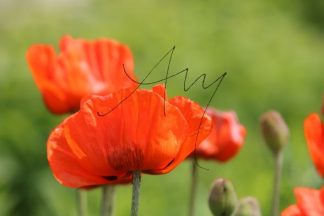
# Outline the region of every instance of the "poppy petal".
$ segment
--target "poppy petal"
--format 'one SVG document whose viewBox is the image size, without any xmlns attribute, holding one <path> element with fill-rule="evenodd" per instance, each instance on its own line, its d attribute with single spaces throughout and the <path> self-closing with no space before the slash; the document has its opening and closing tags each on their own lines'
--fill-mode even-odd
<svg viewBox="0 0 324 216">
<path fill-rule="evenodd" d="M 217 127 L 221 127 L 218 138 L 220 140 L 222 140 L 222 145 L 219 149 L 221 150 L 217 153 L 217 159 L 224 162 L 230 159 L 235 156 L 240 149 L 244 141 L 245 135 L 246 137 L 246 132 L 245 128 L 241 125 L 236 123 L 238 122 L 235 112 L 226 112 L 228 113 L 223 113 L 224 126 L 219 126 Z"/>
<path fill-rule="evenodd" d="M 76 188 L 85 187 L 90 187 L 94 185 L 98 185 L 116 183 L 116 179 L 108 179 L 97 175 L 83 166 L 79 162 L 78 156 L 75 154 L 75 150 L 71 149 L 65 138 L 64 133 L 64 123 L 52 132 L 49 138 L 47 145 L 47 155 L 50 166 L 53 172 L 56 179 L 62 184 L 68 187 Z"/>
<path fill-rule="evenodd" d="M 166 99 L 164 100 L 169 100 L 167 99 L 166 90 L 164 86 L 165 85 L 160 84 L 155 86 L 152 88 L 152 91 L 158 94 L 162 97 Z"/>
<path fill-rule="evenodd" d="M 27 60 L 35 81 L 43 96 L 45 102 L 50 111 L 57 114 L 72 112 L 80 108 L 80 99 L 90 94 L 106 94 L 130 87 L 136 87 L 135 78 L 133 70 L 134 65 L 132 55 L 128 47 L 114 40 L 106 39 L 102 39 L 91 41 L 80 39 L 75 39 L 68 35 L 61 38 L 60 43 L 61 52 L 57 55 L 52 46 L 42 45 L 35 45 L 28 49 L 27 54 Z"/>
<path fill-rule="evenodd" d="M 188 124 L 187 133 L 187 137 L 174 160 L 169 163 L 168 166 L 161 170 L 157 170 L 153 173 L 158 174 L 167 173 L 173 169 L 190 154 L 192 153 L 200 142 L 207 137 L 211 130 L 212 122 L 209 116 L 205 114 L 203 110 L 200 105 L 184 97 L 179 96 L 168 101 L 180 109 Z"/>
<path fill-rule="evenodd" d="M 121 172 L 126 172 L 137 170 L 147 170 L 163 168 L 175 157 L 183 141 L 186 134 L 186 121 L 179 110 L 173 105 L 166 103 L 166 115 L 164 115 L 164 102 L 161 96 L 151 91 L 145 90 L 139 90 L 133 93 L 132 89 L 128 89 L 105 96 L 92 96 L 88 100 L 84 101 L 80 112 L 70 119 L 66 124 L 68 128 L 67 139 L 73 146 L 73 142 L 77 143 L 82 151 L 80 158 L 84 158 L 86 164 L 92 164 L 91 167 L 95 167 L 98 173 L 106 173 L 105 167 L 110 167 L 115 170 Z M 178 125 L 184 125 L 184 127 L 178 127 Z M 88 156 L 83 156 L 82 152 Z"/>
<path fill-rule="evenodd" d="M 316 168 L 320 175 L 324 177 L 324 159 L 323 155 L 324 153 L 324 127 L 319 116 L 317 114 L 313 113 L 307 117 L 304 123 L 304 130 L 306 139 L 308 146 L 309 151 Z"/>
<path fill-rule="evenodd" d="M 49 82 L 43 82 L 44 89 L 43 87 L 42 93 L 43 99 L 46 106 L 51 112 L 57 114 L 61 114 L 72 111 L 75 111 L 79 109 L 79 105 L 75 106 L 75 105 L 79 103 L 75 102 L 72 98 L 67 98 L 65 94 L 60 90 L 59 91 L 58 87 Z"/>
<path fill-rule="evenodd" d="M 79 106 L 70 108 L 71 100 L 69 103 L 67 100 L 67 96 L 63 89 L 57 83 L 54 76 L 55 72 L 56 56 L 54 49 L 52 47 L 45 45 L 34 45 L 28 49 L 27 54 L 27 59 L 33 75 L 35 81 L 38 87 L 42 93 L 43 99 L 48 109 L 52 112 L 56 114 L 61 114 L 67 112 L 72 109 L 77 109 Z"/>
<path fill-rule="evenodd" d="M 205 159 L 209 159 L 216 160 L 222 162 L 227 161 L 236 155 L 243 145 L 246 134 L 246 130 L 239 122 L 235 112 L 221 112 L 216 110 L 212 108 L 208 108 L 207 113 L 212 119 L 213 123 L 213 127 L 208 137 L 204 140 L 196 151 L 197 156 Z"/>
<path fill-rule="evenodd" d="M 305 216 L 323 216 L 324 214 L 324 203 L 323 196 L 321 196 L 321 194 L 320 190 L 316 190 L 308 188 L 296 188 L 294 191 L 297 202 L 298 207 Z M 324 189 L 321 189 L 322 192 Z"/>
<path fill-rule="evenodd" d="M 281 216 L 305 216 L 300 210 L 297 206 L 298 205 L 292 205 L 290 206 L 284 210 L 281 214 Z"/>
<path fill-rule="evenodd" d="M 56 55 L 53 47 L 45 45 L 35 45 L 30 47 L 27 51 L 26 56 L 28 63 L 33 75 L 35 81 L 40 90 L 44 89 L 43 88 L 43 84 L 42 86 L 44 80 L 47 81 L 52 79 L 53 69 L 53 64 L 55 63 Z"/>
<path fill-rule="evenodd" d="M 82 39 L 74 39 L 70 36 L 66 36 L 61 39 L 60 45 L 61 44 L 62 53 L 69 54 L 64 57 L 65 59 L 70 56 L 78 56 L 80 63 L 75 65 L 81 66 L 81 72 L 88 78 L 89 87 L 91 92 L 104 94 L 117 91 L 123 88 L 133 87 L 137 85 L 134 81 L 135 77 L 133 71 L 134 66 L 132 54 L 128 47 L 114 40 L 100 39 L 94 41 L 90 41 Z"/>
</svg>

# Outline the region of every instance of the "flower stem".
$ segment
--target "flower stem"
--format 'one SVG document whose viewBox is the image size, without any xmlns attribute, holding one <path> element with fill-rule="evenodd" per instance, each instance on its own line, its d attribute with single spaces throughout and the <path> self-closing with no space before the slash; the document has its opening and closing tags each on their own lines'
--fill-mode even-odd
<svg viewBox="0 0 324 216">
<path fill-rule="evenodd" d="M 278 216 L 280 201 L 280 189 L 281 173 L 282 165 L 283 155 L 281 151 L 279 151 L 275 156 L 275 161 L 274 180 L 273 189 L 272 208 L 272 216 Z"/>
<path fill-rule="evenodd" d="M 115 186 L 111 185 L 106 185 L 102 187 L 102 201 L 101 212 L 101 216 L 112 216 L 113 214 L 114 199 L 115 195 Z"/>
<path fill-rule="evenodd" d="M 132 198 L 131 215 L 132 216 L 138 216 L 139 200 L 139 196 L 141 180 L 141 172 L 139 171 L 134 171 L 133 174 L 133 183 Z"/>
<path fill-rule="evenodd" d="M 198 176 L 197 169 L 196 159 L 193 159 L 192 162 L 192 168 L 191 173 L 192 171 L 191 182 L 190 194 L 189 207 L 189 216 L 194 216 L 195 214 L 195 202 L 197 187 Z"/>
<path fill-rule="evenodd" d="M 86 191 L 81 189 L 77 189 L 77 191 L 75 192 L 77 192 L 76 196 L 77 200 L 78 215 L 81 216 L 86 216 L 87 214 L 86 215 L 87 209 L 87 196 Z"/>
</svg>

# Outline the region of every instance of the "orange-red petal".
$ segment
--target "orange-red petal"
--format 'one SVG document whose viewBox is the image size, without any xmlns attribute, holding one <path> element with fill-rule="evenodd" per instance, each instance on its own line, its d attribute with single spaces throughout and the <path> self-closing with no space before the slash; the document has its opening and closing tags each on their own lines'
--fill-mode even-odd
<svg viewBox="0 0 324 216">
<path fill-rule="evenodd" d="M 35 45 L 29 48 L 27 52 L 27 59 L 35 81 L 43 96 L 45 102 L 50 111 L 56 114 L 71 112 L 79 109 L 81 98 L 90 94 L 105 94 L 117 91 L 124 88 L 132 87 L 136 87 L 136 83 L 130 79 L 135 79 L 133 71 L 133 59 L 130 50 L 126 46 L 121 44 L 116 41 L 107 39 L 102 39 L 91 41 L 80 39 L 75 39 L 70 36 L 63 36 L 60 42 L 61 52 L 56 54 L 53 47 L 45 45 Z M 125 75 L 124 68 L 128 75 Z"/>
<path fill-rule="evenodd" d="M 212 130 L 209 135 L 199 146 L 196 152 L 196 156 L 200 157 L 204 159 L 210 159 L 224 162 L 230 159 L 235 156 L 242 146 L 246 135 L 246 131 L 244 127 L 239 123 L 235 113 L 233 112 L 222 112 L 209 108 L 208 107 L 207 114 L 213 119 L 213 126 Z"/>
<path fill-rule="evenodd" d="M 177 107 L 167 102 L 165 104 L 166 115 L 164 115 L 164 100 L 160 95 L 148 90 L 138 90 L 135 92 L 129 89 L 104 96 L 92 96 L 85 100 L 82 104 L 81 110 L 67 120 L 64 125 L 64 137 L 68 145 L 80 164 L 87 170 L 91 170 L 95 175 L 102 176 L 118 176 L 135 170 L 139 170 L 149 173 L 165 168 L 177 155 L 182 145 L 187 134 L 187 121 Z"/>
<path fill-rule="evenodd" d="M 62 52 L 65 56 L 64 58 L 70 58 L 70 62 L 77 60 L 78 65 L 74 63 L 79 69 L 81 73 L 77 73 L 80 75 L 85 74 L 90 88 L 90 92 L 103 94 L 117 91 L 121 89 L 136 86 L 136 83 L 130 79 L 136 80 L 133 71 L 134 66 L 132 54 L 128 47 L 114 40 L 101 38 L 97 40 L 92 41 L 81 39 L 74 39 L 70 36 L 63 36 L 60 42 L 60 45 Z M 74 80 L 71 80 L 70 86 L 74 84 Z M 129 77 L 125 74 L 127 73 Z"/>
<path fill-rule="evenodd" d="M 131 176 L 124 175 L 119 178 L 114 178 L 117 176 L 102 176 L 97 174 L 80 162 L 80 155 L 76 154 L 78 146 L 73 146 L 69 145 L 64 134 L 64 127 L 65 123 L 63 123 L 54 130 L 51 134 L 48 141 L 47 146 L 47 157 L 51 168 L 53 172 L 56 179 L 62 184 L 68 187 L 76 188 L 97 186 L 95 185 L 109 184 L 121 182 L 128 182 L 131 180 Z"/>
<path fill-rule="evenodd" d="M 98 125 L 102 126 L 104 139 L 107 143 L 107 151 L 110 162 L 115 169 L 132 171 L 137 169 L 148 172 L 157 169 L 161 169 L 168 165 L 174 158 L 179 150 L 185 137 L 186 122 L 180 111 L 169 103 L 165 103 L 165 116 L 164 113 L 164 99 L 159 95 L 151 91 L 145 90 L 138 90 L 132 94 L 131 90 L 125 90 L 117 93 L 112 96 L 100 97 L 93 97 L 92 102 L 92 109 L 106 114 L 98 117 Z M 115 106 L 122 101 L 124 101 L 117 107 Z M 132 95 L 127 97 L 130 93 Z M 177 127 L 181 125 L 184 127 Z"/>
<path fill-rule="evenodd" d="M 308 188 L 297 188 L 294 190 L 298 208 L 300 209 L 303 215 L 308 216 L 323 216 L 324 214 L 324 188 L 319 190 L 312 189 Z"/>
<path fill-rule="evenodd" d="M 163 169 L 154 171 L 154 174 L 161 174 L 169 172 L 173 169 L 187 157 L 192 153 L 202 140 L 206 138 L 210 132 L 212 124 L 209 116 L 205 114 L 203 110 L 200 105 L 184 97 L 178 96 L 168 101 L 172 104 L 177 107 L 185 118 L 188 124 L 187 132 L 187 136 L 178 153 L 172 162 L 168 166 Z M 183 127 L 182 125 L 178 125 L 178 127 Z"/>
<path fill-rule="evenodd" d="M 304 123 L 304 130 L 306 139 L 308 146 L 309 151 L 315 166 L 319 174 L 323 177 L 324 177 L 324 125 L 321 121 L 320 117 L 317 114 L 313 113 L 307 117 Z"/>
<path fill-rule="evenodd" d="M 56 60 L 56 55 L 54 50 L 51 46 L 43 45 L 34 45 L 28 49 L 26 57 L 33 75 L 36 84 L 42 93 L 43 98 L 45 103 L 49 110 L 50 110 L 54 113 L 58 114 L 68 112 L 70 109 L 69 105 L 67 102 L 67 98 L 65 93 L 61 87 L 54 82 L 53 77 L 54 71 L 54 67 Z"/>
<path fill-rule="evenodd" d="M 292 205 L 288 207 L 281 213 L 281 216 L 305 216 L 300 210 L 297 206 L 298 205 Z"/>
<path fill-rule="evenodd" d="M 81 110 L 70 117 L 52 133 L 48 143 L 48 157 L 55 176 L 62 183 L 71 187 L 88 187 L 103 183 L 108 180 L 113 183 L 127 180 L 131 172 L 137 170 L 151 174 L 162 174 L 171 171 L 191 153 L 199 142 L 207 137 L 211 127 L 211 119 L 204 114 L 204 110 L 196 103 L 182 97 L 178 97 L 166 102 L 161 95 L 161 91 L 155 91 L 158 87 L 153 90 L 140 90 L 126 89 L 104 96 L 92 95 L 82 101 Z M 72 180 L 66 178 L 66 173 L 72 175 Z M 80 176 L 79 183 L 75 178 Z"/>
</svg>

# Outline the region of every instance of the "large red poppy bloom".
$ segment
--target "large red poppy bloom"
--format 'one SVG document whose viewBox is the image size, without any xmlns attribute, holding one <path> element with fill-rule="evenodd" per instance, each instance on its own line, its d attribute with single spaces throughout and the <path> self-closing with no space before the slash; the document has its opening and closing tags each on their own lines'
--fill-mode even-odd
<svg viewBox="0 0 324 216">
<path fill-rule="evenodd" d="M 27 60 L 35 81 L 42 94 L 45 103 L 49 110 L 56 114 L 60 114 L 79 110 L 81 98 L 89 94 L 104 94 L 117 91 L 124 88 L 135 86 L 135 83 L 130 80 L 123 71 L 123 65 L 130 76 L 134 79 L 133 70 L 133 60 L 132 55 L 128 47 L 116 41 L 107 39 L 100 39 L 92 41 L 81 39 L 74 39 L 69 36 L 63 36 L 60 42 L 61 53 L 57 54 L 52 46 L 41 44 L 31 46 L 27 52 Z"/>
<path fill-rule="evenodd" d="M 297 204 L 289 206 L 289 207 L 284 210 L 281 214 L 281 216 L 323 216 L 324 214 L 324 188 L 317 190 L 309 188 L 296 188 L 294 191 L 297 202 Z"/>
<path fill-rule="evenodd" d="M 164 101 L 164 88 L 160 85 L 150 90 L 138 90 L 126 89 L 103 96 L 92 96 L 82 102 L 80 111 L 69 117 L 51 133 L 47 146 L 47 153 L 50 166 L 57 180 L 62 184 L 69 187 L 87 187 L 105 184 L 124 182 L 129 180 L 132 172 L 138 170 L 150 174 L 163 174 L 172 170 L 195 149 L 196 144 L 208 136 L 211 128 L 211 120 L 207 115 L 203 115 L 204 111 L 198 104 L 184 97 L 177 97 Z"/>
<path fill-rule="evenodd" d="M 323 177 L 324 177 L 324 124 L 321 120 L 318 114 L 313 113 L 307 117 L 304 123 L 304 127 L 305 135 L 308 146 L 309 151 L 311 155 L 312 159 L 319 174 Z"/>
<path fill-rule="evenodd" d="M 224 162 L 230 159 L 235 156 L 242 146 L 246 135 L 246 131 L 244 127 L 240 124 L 238 120 L 235 112 L 222 112 L 209 108 L 205 111 L 212 119 L 213 123 L 213 127 L 211 132 L 209 136 L 201 143 L 195 152 L 195 156 L 205 159 L 209 159 Z"/>
</svg>

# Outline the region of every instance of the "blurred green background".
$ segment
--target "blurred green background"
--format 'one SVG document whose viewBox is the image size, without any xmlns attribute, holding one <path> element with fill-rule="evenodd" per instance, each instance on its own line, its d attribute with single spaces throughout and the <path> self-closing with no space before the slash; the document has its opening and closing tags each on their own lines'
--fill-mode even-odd
<svg viewBox="0 0 324 216">
<path fill-rule="evenodd" d="M 197 216 L 211 216 L 207 204 L 208 190 L 214 178 L 221 176 L 232 180 L 240 197 L 251 195 L 259 199 L 265 216 L 270 215 L 273 158 L 271 154 L 265 146 L 260 136 L 258 121 L 260 114 L 270 109 L 276 109 L 282 113 L 291 130 L 291 141 L 285 149 L 281 202 L 281 210 L 294 201 L 292 189 L 296 186 L 320 187 L 321 181 L 312 164 L 306 146 L 303 133 L 303 120 L 311 112 L 319 110 L 322 102 L 324 74 L 324 3 L 320 0 L 245 0 L 190 1 L 154 0 L 123 1 L 89 0 L 31 0 L 27 1 L 13 0 L 0 0 L 0 215 L 59 215 L 76 215 L 75 206 L 75 190 L 63 187 L 53 178 L 46 159 L 46 142 L 48 134 L 65 116 L 53 116 L 45 109 L 39 92 L 34 83 L 26 63 L 25 54 L 28 47 L 35 43 L 50 43 L 56 46 L 61 36 L 65 34 L 91 39 L 102 37 L 114 38 L 128 45 L 133 50 L 138 78 L 143 78 L 160 57 L 176 44 L 176 49 L 171 67 L 172 73 L 187 67 L 190 69 L 189 82 L 202 73 L 208 73 L 208 80 L 213 80 L 226 70 L 228 74 L 211 104 L 222 110 L 235 110 L 248 132 L 245 144 L 238 156 L 226 164 L 200 161 L 200 165 L 209 170 L 200 169 L 197 206 Z M 190 162 L 185 162 L 170 174 L 162 176 L 143 176 L 140 215 L 148 216 L 187 215 L 188 193 L 190 178 Z M 199 84 L 187 93 L 182 90 L 183 77 L 179 76 L 168 83 L 168 91 L 170 95 L 187 95 L 203 104 L 207 103 L 211 90 L 202 90 Z M 117 216 L 129 215 L 131 186 L 123 186 L 117 189 L 117 204 L 115 212 Z M 99 209 L 100 190 L 90 190 L 89 195 L 89 215 L 98 215 Z M 163 63 L 154 73 L 150 79 L 164 76 L 167 63 Z"/>
</svg>

